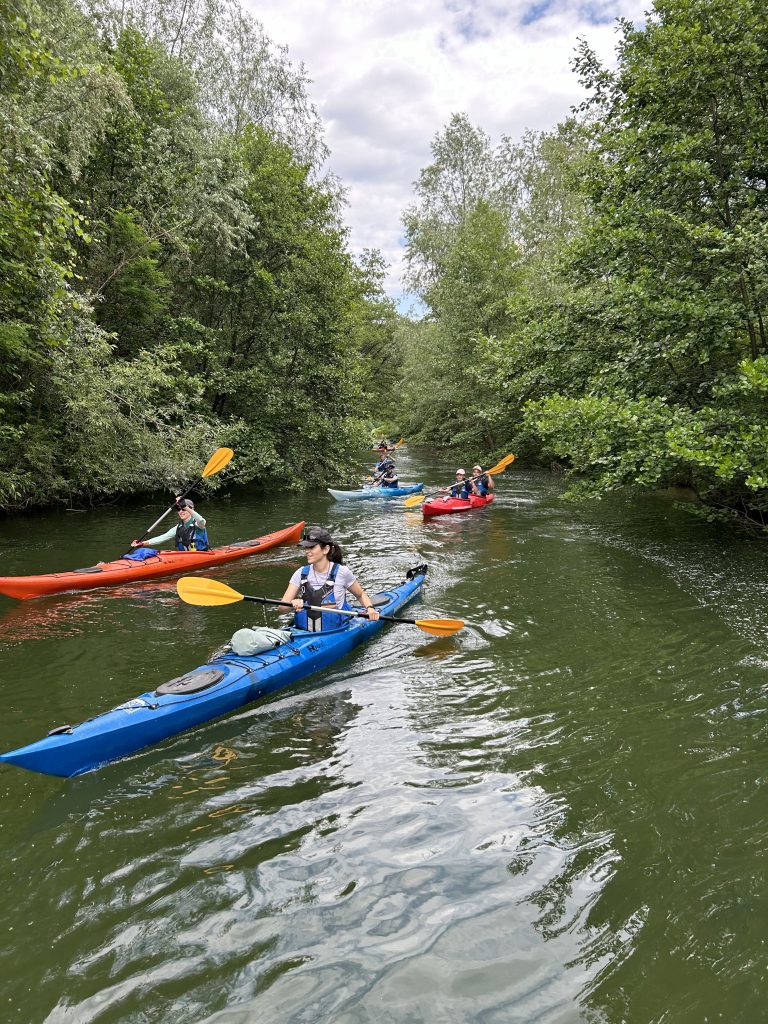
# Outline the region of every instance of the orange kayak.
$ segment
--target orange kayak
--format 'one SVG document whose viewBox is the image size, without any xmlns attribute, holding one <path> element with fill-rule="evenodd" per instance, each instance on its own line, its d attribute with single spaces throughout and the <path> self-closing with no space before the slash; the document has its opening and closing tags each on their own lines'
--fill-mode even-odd
<svg viewBox="0 0 768 1024">
<path fill-rule="evenodd" d="M 422 510 L 424 518 L 440 515 L 465 512 L 477 508 L 481 508 L 493 503 L 493 493 L 483 497 L 472 495 L 467 499 L 459 498 L 438 498 L 423 503 Z"/>
<path fill-rule="evenodd" d="M 192 572 L 244 558 L 276 546 L 298 542 L 305 524 L 301 522 L 258 538 L 200 552 L 192 551 L 162 551 L 140 563 L 125 558 L 71 571 L 41 575 L 0 577 L 0 593 L 21 600 L 69 591 L 121 585 L 127 582 L 139 581 Z"/>
</svg>

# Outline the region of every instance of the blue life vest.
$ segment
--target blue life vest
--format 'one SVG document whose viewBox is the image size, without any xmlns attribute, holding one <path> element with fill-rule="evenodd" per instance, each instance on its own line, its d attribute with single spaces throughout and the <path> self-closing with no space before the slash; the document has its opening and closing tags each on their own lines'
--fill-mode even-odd
<svg viewBox="0 0 768 1024">
<path fill-rule="evenodd" d="M 470 492 L 469 484 L 464 480 L 461 484 L 457 483 L 451 487 L 450 492 L 451 497 L 458 498 L 468 499 Z"/>
<path fill-rule="evenodd" d="M 393 476 L 390 471 L 387 471 L 386 476 L 392 475 L 392 479 L 389 481 L 383 480 L 380 482 L 380 486 L 386 488 L 397 488 L 399 485 L 399 478 L 395 472 Z"/>
<path fill-rule="evenodd" d="M 195 520 L 190 519 L 187 523 L 179 523 L 176 529 L 176 535 L 175 539 L 176 549 L 182 551 L 205 551 L 209 550 L 209 544 L 207 530 L 199 525 Z"/>
<path fill-rule="evenodd" d="M 316 589 L 309 584 L 309 576 L 310 566 L 304 566 L 301 571 L 301 582 L 298 595 L 306 604 L 314 605 L 333 604 L 334 600 L 333 590 L 338 569 L 338 562 L 334 564 L 324 584 Z M 322 631 L 339 628 L 347 623 L 349 617 L 330 612 L 314 612 L 303 609 L 295 614 L 294 624 L 296 628 L 311 631 Z M 345 598 L 342 608 L 346 610 L 352 610 Z"/>
<path fill-rule="evenodd" d="M 473 481 L 481 496 L 485 496 L 489 493 L 488 484 L 488 478 L 486 474 L 482 474 L 479 478 L 473 478 Z"/>
</svg>

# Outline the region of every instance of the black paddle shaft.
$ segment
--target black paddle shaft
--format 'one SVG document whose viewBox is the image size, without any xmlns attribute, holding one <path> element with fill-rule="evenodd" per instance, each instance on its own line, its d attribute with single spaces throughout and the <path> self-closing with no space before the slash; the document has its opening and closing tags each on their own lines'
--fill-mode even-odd
<svg viewBox="0 0 768 1024">
<path fill-rule="evenodd" d="M 367 614 L 363 611 L 351 611 L 343 609 L 315 606 L 304 604 L 305 610 L 325 612 L 331 612 L 352 617 L 368 618 Z M 293 607 L 292 602 L 255 596 L 243 595 L 243 599 L 247 601 L 267 605 L 276 605 L 288 607 Z M 380 620 L 397 623 L 417 624 L 417 620 L 408 618 L 379 615 Z"/>
</svg>

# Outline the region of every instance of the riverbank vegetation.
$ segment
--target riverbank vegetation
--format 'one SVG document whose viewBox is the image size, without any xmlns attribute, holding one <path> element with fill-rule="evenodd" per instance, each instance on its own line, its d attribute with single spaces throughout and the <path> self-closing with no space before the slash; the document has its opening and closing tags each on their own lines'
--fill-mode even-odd
<svg viewBox="0 0 768 1024">
<path fill-rule="evenodd" d="M 174 480 L 196 477 L 210 452 L 223 443 L 238 451 L 229 479 L 279 481 L 283 487 L 325 482 L 345 470 L 366 433 L 365 415 L 378 385 L 371 358 L 392 330 L 393 306 L 381 289 L 383 267 L 375 252 L 355 263 L 346 249 L 341 185 L 321 170 L 326 153 L 320 121 L 308 98 L 306 77 L 233 0 L 119 0 L 0 0 L 0 442 L 0 509 L 93 500 L 169 486 Z"/>
<path fill-rule="evenodd" d="M 615 70 L 604 67 L 584 43 L 574 65 L 588 96 L 579 112 L 551 133 L 529 133 L 521 140 L 504 139 L 496 146 L 463 115 L 455 115 L 433 142 L 433 162 L 420 173 L 412 206 L 405 213 L 410 283 L 432 312 L 422 323 L 403 327 L 405 408 L 409 409 L 408 436 L 480 452 L 516 448 L 533 458 L 565 464 L 573 475 L 573 492 L 598 496 L 618 487 L 684 485 L 697 492 L 703 513 L 768 523 L 768 73 L 768 18 L 757 0 L 663 0 L 640 28 L 621 22 Z"/>
</svg>

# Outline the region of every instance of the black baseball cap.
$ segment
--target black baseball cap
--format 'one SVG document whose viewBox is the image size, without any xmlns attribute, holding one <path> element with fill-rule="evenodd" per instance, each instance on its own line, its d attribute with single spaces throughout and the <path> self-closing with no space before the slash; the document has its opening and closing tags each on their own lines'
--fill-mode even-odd
<svg viewBox="0 0 768 1024">
<path fill-rule="evenodd" d="M 334 543 L 332 537 L 328 531 L 321 527 L 311 527 L 305 530 L 301 540 L 297 543 L 299 547 L 308 548 L 317 544 L 326 545 L 330 545 Z"/>
</svg>

